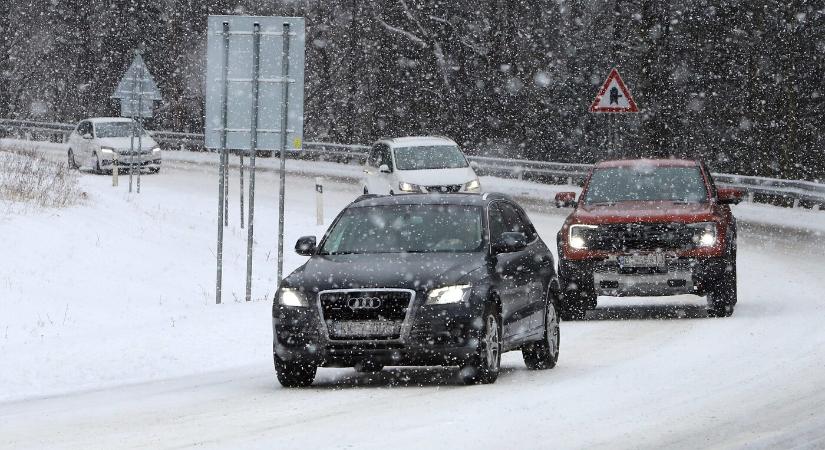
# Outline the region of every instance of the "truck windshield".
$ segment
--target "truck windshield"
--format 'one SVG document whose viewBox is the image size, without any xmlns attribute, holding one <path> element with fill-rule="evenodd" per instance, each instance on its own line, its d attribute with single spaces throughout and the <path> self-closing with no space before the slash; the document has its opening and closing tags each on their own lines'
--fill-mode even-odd
<svg viewBox="0 0 825 450">
<path fill-rule="evenodd" d="M 357 207 L 346 210 L 330 231 L 320 250 L 319 254 L 411 253 L 440 252 L 468 252 L 479 251 L 482 247 L 482 216 L 480 207 L 459 205 L 394 205 L 390 206 Z"/>
<path fill-rule="evenodd" d="M 697 203 L 707 201 L 707 192 L 704 180 L 698 167 L 663 167 L 648 165 L 638 165 L 640 166 L 614 167 L 595 169 L 590 179 L 585 196 L 584 203 L 588 204 L 611 203 L 629 201 L 667 201 Z"/>
<path fill-rule="evenodd" d="M 434 169 L 457 168 L 467 167 L 468 164 L 462 152 L 458 147 L 451 145 L 440 145 L 436 146 L 427 146 L 405 147 L 394 149 L 396 163 L 397 170 L 415 170 Z"/>
</svg>

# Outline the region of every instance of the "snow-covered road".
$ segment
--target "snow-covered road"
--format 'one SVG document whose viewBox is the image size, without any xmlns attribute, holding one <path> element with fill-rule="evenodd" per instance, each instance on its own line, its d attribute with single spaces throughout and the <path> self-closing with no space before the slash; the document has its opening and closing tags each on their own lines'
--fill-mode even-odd
<svg viewBox="0 0 825 450">
<path fill-rule="evenodd" d="M 759 221 L 740 223 L 739 266 L 740 303 L 733 318 L 706 319 L 703 299 L 689 296 L 660 299 L 599 299 L 602 306 L 585 321 L 562 323 L 562 349 L 558 367 L 549 371 L 527 371 L 518 352 L 505 355 L 502 375 L 494 386 L 460 386 L 454 369 L 390 368 L 377 375 L 358 374 L 352 369 L 322 369 L 313 387 L 288 391 L 277 384 L 271 363 L 270 297 L 273 291 L 277 182 L 274 172 L 259 172 L 256 216 L 255 303 L 236 302 L 243 294 L 245 232 L 237 228 L 237 191 L 231 197 L 232 226 L 227 234 L 225 305 L 213 306 L 216 174 L 213 167 L 170 161 L 159 176 L 144 176 L 141 196 L 126 195 L 124 177 L 116 191 L 107 177 L 84 175 L 81 182 L 89 197 L 83 205 L 64 210 L 35 212 L 0 218 L 0 232 L 6 241 L 0 268 L 0 358 L 0 448 L 43 448 L 200 447 L 211 448 L 502 448 L 825 447 L 825 326 L 825 279 L 822 267 L 825 245 L 822 233 L 766 225 L 786 221 L 787 210 L 759 206 Z M 289 176 L 287 250 L 299 235 L 323 232 L 314 223 L 312 178 Z M 533 201 L 524 203 L 544 239 L 552 244 L 566 212 Z M 357 185 L 330 180 L 325 193 L 327 219 L 357 194 Z M 825 222 L 825 212 L 807 216 L 816 230 Z M 286 268 L 290 271 L 304 259 L 287 252 Z M 500 188 L 518 194 L 524 186 L 502 183 Z M 742 205 L 742 215 L 755 214 L 751 205 Z M 485 181 L 487 188 L 497 189 L 493 179 Z"/>
</svg>

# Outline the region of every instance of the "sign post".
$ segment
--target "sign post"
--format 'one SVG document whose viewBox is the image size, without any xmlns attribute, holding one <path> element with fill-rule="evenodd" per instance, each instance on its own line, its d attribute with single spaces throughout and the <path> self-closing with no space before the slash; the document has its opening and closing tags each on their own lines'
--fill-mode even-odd
<svg viewBox="0 0 825 450">
<path fill-rule="evenodd" d="M 130 141 L 129 164 L 129 192 L 132 192 L 135 155 L 138 154 L 138 162 L 142 168 L 142 150 L 143 118 L 151 118 L 153 114 L 153 102 L 163 99 L 152 76 L 146 67 L 142 57 L 142 50 L 136 49 L 134 53 L 134 58 L 126 72 L 119 82 L 117 87 L 111 98 L 119 99 L 121 103 L 120 113 L 121 117 L 130 117 L 132 121 L 132 135 Z M 140 168 L 138 171 L 137 192 L 140 193 Z M 138 140 L 138 149 L 133 148 L 136 135 Z M 113 172 L 118 171 L 118 165 L 114 164 Z"/>
<path fill-rule="evenodd" d="M 229 150 L 238 151 L 240 161 L 241 223 L 243 228 L 243 192 L 244 154 L 249 156 L 249 180 L 247 228 L 246 302 L 251 300 L 255 189 L 255 159 L 257 150 L 278 150 L 281 156 L 280 169 L 278 264 L 278 283 L 282 277 L 285 174 L 285 153 L 290 150 L 300 150 L 303 134 L 303 98 L 305 30 L 304 18 L 290 17 L 231 16 L 210 16 L 208 24 L 205 140 L 206 147 L 220 152 L 216 298 L 216 303 L 221 303 L 222 281 L 223 227 L 228 225 L 228 171 Z"/>
<path fill-rule="evenodd" d="M 614 67 L 600 89 L 589 109 L 590 113 L 610 113 L 608 132 L 608 137 L 611 152 L 616 152 L 616 141 L 615 118 L 614 114 L 619 113 L 633 113 L 640 112 L 629 90 L 623 81 L 616 68 Z"/>
</svg>

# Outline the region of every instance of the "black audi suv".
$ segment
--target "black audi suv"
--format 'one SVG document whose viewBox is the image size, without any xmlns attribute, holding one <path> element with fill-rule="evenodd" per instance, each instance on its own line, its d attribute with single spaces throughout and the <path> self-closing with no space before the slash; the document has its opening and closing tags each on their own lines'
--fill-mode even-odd
<svg viewBox="0 0 825 450">
<path fill-rule="evenodd" d="M 353 367 L 362 372 L 381 371 L 384 366 L 427 365 L 459 366 L 464 383 L 491 383 L 497 380 L 502 352 L 521 349 L 528 369 L 545 369 L 555 367 L 559 350 L 558 286 L 553 257 L 522 209 L 508 197 L 500 194 L 419 194 L 381 197 L 365 195 L 355 200 L 339 214 L 319 244 L 313 235 L 300 238 L 295 251 L 311 258 L 286 278 L 275 294 L 272 313 L 274 336 L 273 354 L 278 380 L 287 388 L 312 384 L 318 367 Z"/>
</svg>

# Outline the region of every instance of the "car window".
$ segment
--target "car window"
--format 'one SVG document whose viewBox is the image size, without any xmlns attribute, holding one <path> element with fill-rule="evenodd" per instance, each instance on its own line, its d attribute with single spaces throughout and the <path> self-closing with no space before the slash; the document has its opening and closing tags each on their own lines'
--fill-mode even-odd
<svg viewBox="0 0 825 450">
<path fill-rule="evenodd" d="M 504 232 L 522 232 L 527 236 L 528 241 L 532 241 L 533 231 L 528 222 L 524 219 L 519 211 L 511 204 L 504 202 L 497 202 L 496 207 L 499 212 L 498 218 L 499 222 L 497 225 L 498 229 L 496 236 L 500 236 Z M 491 223 L 491 225 L 491 231 L 493 228 Z"/>
<path fill-rule="evenodd" d="M 386 145 L 381 145 L 379 154 L 380 158 L 380 165 L 386 165 L 392 172 L 393 166 L 389 147 Z"/>
<path fill-rule="evenodd" d="M 356 207 L 345 210 L 333 226 L 323 243 L 319 254 L 419 253 L 438 252 L 470 252 L 479 251 L 483 244 L 481 210 L 478 206 L 454 205 L 392 205 L 390 206 Z"/>
<path fill-rule="evenodd" d="M 86 121 L 79 123 L 78 129 L 78 133 L 81 137 L 87 134 L 92 134 L 90 122 Z"/>
<path fill-rule="evenodd" d="M 704 172 L 707 177 L 709 183 L 709 187 L 711 191 L 711 198 L 717 198 L 717 193 L 716 184 L 712 174 L 706 164 L 703 161 L 701 164 Z"/>
<path fill-rule="evenodd" d="M 372 167 L 377 167 L 379 166 L 378 161 L 380 161 L 380 146 L 374 146 L 371 151 L 368 159 L 367 164 Z"/>
</svg>

